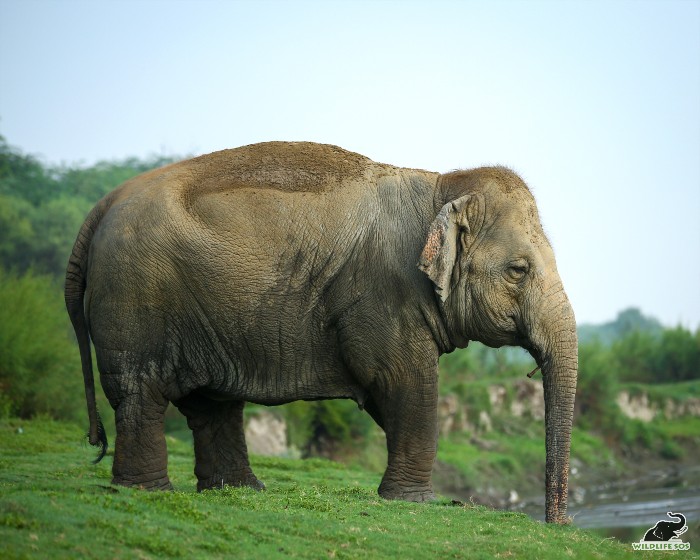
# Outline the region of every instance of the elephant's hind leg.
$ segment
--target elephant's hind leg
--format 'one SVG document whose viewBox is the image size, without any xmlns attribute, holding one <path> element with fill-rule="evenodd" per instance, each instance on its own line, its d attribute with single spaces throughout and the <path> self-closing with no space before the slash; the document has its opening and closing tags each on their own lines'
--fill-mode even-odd
<svg viewBox="0 0 700 560">
<path fill-rule="evenodd" d="M 198 479 L 197 490 L 220 488 L 225 485 L 234 486 L 248 486 L 258 490 L 264 489 L 264 484 L 258 480 L 250 467 L 244 433 L 243 410 L 245 402 L 240 401 L 215 401 L 194 393 L 174 403 L 187 418 L 188 425 L 193 432 L 195 452 L 195 474 Z"/>
<path fill-rule="evenodd" d="M 163 397 L 154 398 L 148 390 L 128 395 L 120 400 L 115 406 L 116 433 L 115 452 L 113 466 L 113 484 L 151 489 L 167 490 L 172 489 L 167 472 L 167 449 L 164 433 L 164 414 L 168 403 Z"/>
</svg>

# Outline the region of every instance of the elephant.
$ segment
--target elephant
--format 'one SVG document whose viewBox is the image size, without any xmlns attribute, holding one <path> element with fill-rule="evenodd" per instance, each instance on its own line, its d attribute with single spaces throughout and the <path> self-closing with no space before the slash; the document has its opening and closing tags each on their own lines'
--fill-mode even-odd
<svg viewBox="0 0 700 560">
<path fill-rule="evenodd" d="M 575 318 L 529 188 L 514 171 L 498 166 L 440 173 L 381 164 L 335 146 L 305 142 L 267 142 L 216 152 L 150 171 L 122 184 L 96 204 L 80 229 L 66 269 L 65 302 L 79 344 L 90 425 L 88 440 L 104 454 L 107 443 L 96 406 L 91 351 L 94 346 L 101 384 L 115 414 L 116 435 L 112 484 L 169 490 L 163 413 L 171 402 L 183 413 L 193 434 L 198 491 L 228 485 L 264 488 L 251 469 L 244 436 L 243 411 L 245 402 L 273 406 L 298 400 L 353 399 L 385 432 L 389 460 L 377 492 L 384 498 L 421 502 L 435 499 L 431 479 L 437 446 L 438 357 L 475 340 L 492 347 L 523 346 L 541 367 L 546 405 L 546 521 L 566 523 L 570 444 L 578 364 Z"/>
<path fill-rule="evenodd" d="M 667 512 L 667 517 L 676 518 L 679 520 L 674 522 L 663 520 L 658 521 L 655 525 L 646 532 L 641 542 L 678 540 L 679 536 L 687 531 L 686 519 L 683 514 L 677 513 Z"/>
</svg>

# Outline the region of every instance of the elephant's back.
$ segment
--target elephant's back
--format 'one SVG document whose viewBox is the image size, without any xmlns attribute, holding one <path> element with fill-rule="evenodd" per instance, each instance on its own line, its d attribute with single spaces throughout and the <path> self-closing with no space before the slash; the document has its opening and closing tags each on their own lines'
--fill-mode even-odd
<svg viewBox="0 0 700 560">
<path fill-rule="evenodd" d="M 162 204 L 172 203 L 189 212 L 196 208 L 200 200 L 223 195 L 237 195 L 248 196 L 248 192 L 273 191 L 284 194 L 324 194 L 340 190 L 352 198 L 371 193 L 380 178 L 400 175 L 405 172 L 432 176 L 437 174 L 415 169 L 406 169 L 376 162 L 365 156 L 333 145 L 308 142 L 293 142 L 273 141 L 218 151 L 149 171 L 128 181 L 109 194 L 110 205 L 126 201 Z"/>
<path fill-rule="evenodd" d="M 364 156 L 332 145 L 303 142 L 267 142 L 211 153 L 185 162 L 191 173 L 184 195 L 190 201 L 209 194 L 246 189 L 270 189 L 288 193 L 297 192 L 318 193 L 331 191 L 343 186 L 366 182 L 378 168 L 391 167 L 376 163 Z"/>
</svg>

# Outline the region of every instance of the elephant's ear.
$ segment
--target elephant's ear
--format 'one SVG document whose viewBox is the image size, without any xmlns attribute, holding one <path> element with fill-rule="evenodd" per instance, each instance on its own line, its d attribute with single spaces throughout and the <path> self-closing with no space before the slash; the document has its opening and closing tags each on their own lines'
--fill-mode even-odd
<svg viewBox="0 0 700 560">
<path fill-rule="evenodd" d="M 427 237 L 418 265 L 421 270 L 426 273 L 435 285 L 435 289 L 443 301 L 447 299 L 454 284 L 453 279 L 455 269 L 458 262 L 458 255 L 471 244 L 471 241 L 483 218 L 482 201 L 478 195 L 465 195 L 444 205 L 431 225 Z"/>
</svg>

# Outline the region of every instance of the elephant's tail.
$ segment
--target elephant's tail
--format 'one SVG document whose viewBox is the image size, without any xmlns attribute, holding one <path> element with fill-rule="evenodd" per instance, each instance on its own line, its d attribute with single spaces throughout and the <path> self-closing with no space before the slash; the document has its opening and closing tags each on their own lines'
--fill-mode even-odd
<svg viewBox="0 0 700 560">
<path fill-rule="evenodd" d="M 92 463 L 97 463 L 105 456 L 108 446 L 107 436 L 96 405 L 95 387 L 90 342 L 90 337 L 84 309 L 84 296 L 86 289 L 86 278 L 88 254 L 93 235 L 109 204 L 104 199 L 94 207 L 86 219 L 79 232 L 67 265 L 64 291 L 66 307 L 76 335 L 80 353 L 89 421 L 90 426 L 87 436 L 90 444 L 99 448 L 97 457 Z"/>
</svg>

